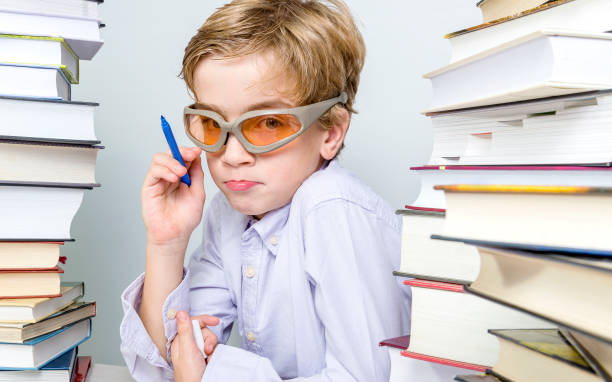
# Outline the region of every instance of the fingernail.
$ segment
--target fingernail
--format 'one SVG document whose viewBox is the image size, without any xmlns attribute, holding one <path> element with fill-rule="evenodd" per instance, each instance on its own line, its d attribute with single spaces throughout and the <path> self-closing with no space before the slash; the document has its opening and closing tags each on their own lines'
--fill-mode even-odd
<svg viewBox="0 0 612 382">
<path fill-rule="evenodd" d="M 207 349 L 209 350 L 207 351 L 212 351 L 212 344 L 208 344 Z"/>
<path fill-rule="evenodd" d="M 182 311 L 181 311 L 176 314 L 176 316 L 177 320 L 181 321 L 185 321 L 187 319 L 187 315 L 186 312 Z"/>
</svg>

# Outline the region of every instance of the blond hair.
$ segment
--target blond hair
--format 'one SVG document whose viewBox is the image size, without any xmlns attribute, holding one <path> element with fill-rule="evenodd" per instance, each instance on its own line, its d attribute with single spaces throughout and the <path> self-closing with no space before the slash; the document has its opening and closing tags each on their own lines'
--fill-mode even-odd
<svg viewBox="0 0 612 382">
<path fill-rule="evenodd" d="M 365 44 L 348 8 L 342 0 L 235 0 L 220 8 L 207 19 L 186 47 L 181 75 L 190 91 L 194 94 L 194 73 L 199 60 L 213 55 L 228 58 L 243 56 L 264 51 L 271 51 L 280 66 L 294 81 L 295 86 L 290 92 L 297 105 L 304 105 L 335 97 L 345 90 L 348 97 L 345 107 L 349 113 L 354 113 L 353 105 L 365 56 Z M 319 120 L 326 128 L 336 120 L 340 105 L 336 105 Z"/>
</svg>

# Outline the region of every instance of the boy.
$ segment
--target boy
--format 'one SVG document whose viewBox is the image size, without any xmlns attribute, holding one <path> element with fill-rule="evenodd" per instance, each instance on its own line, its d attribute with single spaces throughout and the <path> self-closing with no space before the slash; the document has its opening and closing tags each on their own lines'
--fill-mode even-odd
<svg viewBox="0 0 612 382">
<path fill-rule="evenodd" d="M 185 109 L 186 133 L 198 147 L 181 149 L 186 168 L 167 154 L 155 154 L 142 189 L 143 218 L 147 233 L 146 271 L 122 293 L 125 315 L 121 326 L 122 352 L 132 374 L 137 380 L 220 381 L 275 381 L 291 379 L 314 381 L 387 381 L 391 370 L 386 351 L 378 349 L 377 341 L 409 332 L 409 295 L 404 296 L 390 273 L 399 266 L 400 221 L 382 199 L 340 166 L 335 158 L 344 142 L 365 53 L 363 40 L 346 6 L 339 0 L 237 0 L 217 10 L 198 31 L 186 48 L 182 74 L 197 103 Z M 208 169 L 221 192 L 212 199 L 203 222 L 204 238 L 186 270 L 182 267 L 189 236 L 201 219 L 205 196 L 200 158 L 201 148 L 205 149 Z M 205 340 L 206 361 L 194 341 L 190 320 L 198 318 Z M 241 349 L 225 345 L 236 318 L 242 342 Z M 179 182 L 187 170 L 192 181 L 191 188 Z"/>
</svg>

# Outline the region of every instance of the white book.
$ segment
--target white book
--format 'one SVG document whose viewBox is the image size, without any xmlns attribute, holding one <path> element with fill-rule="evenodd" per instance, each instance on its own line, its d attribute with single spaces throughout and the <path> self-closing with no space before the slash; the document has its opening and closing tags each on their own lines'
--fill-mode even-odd
<svg viewBox="0 0 612 382">
<path fill-rule="evenodd" d="M 70 83 L 59 68 L 0 64 L 0 96 L 27 97 L 41 99 L 70 100 L 71 96 L 71 90 Z"/>
<path fill-rule="evenodd" d="M 439 382 L 448 382 L 453 381 L 455 375 L 468 372 L 466 369 L 425 361 L 403 356 L 401 354 L 401 350 L 389 347 L 389 354 L 391 362 L 391 372 L 389 382 L 405 382 L 416 381 Z"/>
<path fill-rule="evenodd" d="M 0 241 L 62 241 L 71 240 L 70 231 L 70 225 L 82 201 L 86 188 L 71 188 L 36 186 L 20 186 L 9 184 L 0 184 L 0 211 L 2 211 L 2 219 L 0 219 Z"/>
<path fill-rule="evenodd" d="M 549 7 L 541 11 L 528 13 L 502 22 L 497 22 L 490 24 L 485 24 L 449 34 L 445 37 L 449 39 L 451 46 L 451 62 L 455 62 L 528 34 L 542 29 L 562 29 L 598 33 L 612 30 L 612 20 L 609 16 L 612 12 L 612 2 L 608 0 L 573 0 Z"/>
<path fill-rule="evenodd" d="M 98 150 L 102 147 L 69 144 L 16 141 L 0 141 L 0 181 L 23 182 L 39 182 L 85 184 L 95 184 L 95 167 Z"/>
<path fill-rule="evenodd" d="M 71 84 L 77 84 L 79 80 L 79 62 L 78 58 L 72 50 L 65 42 L 62 38 L 15 35 L 4 35 L 0 34 L 0 63 L 42 67 L 52 67 L 60 69 Z"/>
<path fill-rule="evenodd" d="M 496 338 L 486 331 L 492 328 L 504 328 L 508 329 L 519 328 L 556 328 L 554 324 L 520 311 L 490 301 L 464 291 L 461 285 L 413 279 L 408 281 L 412 289 L 411 336 L 408 351 L 431 356 L 489 367 L 495 365 L 499 350 L 499 344 Z"/>
<path fill-rule="evenodd" d="M 99 143 L 94 131 L 94 113 L 97 103 L 29 99 L 0 97 L 0 114 L 4 120 L 0 127 L 0 139 L 37 140 L 51 142 L 68 142 L 84 144 L 94 144 Z"/>
<path fill-rule="evenodd" d="M 100 21 L 98 7 L 99 1 L 85 0 L 0 0 L 0 10 L 24 13 L 75 18 L 90 19 Z"/>
<path fill-rule="evenodd" d="M 434 95 L 431 107 L 425 112 L 434 112 L 503 103 L 604 89 L 612 87 L 612 73 L 609 69 L 612 65 L 612 34 L 602 33 L 586 33 L 558 30 L 543 30 L 527 35 L 448 65 L 423 76 L 431 80 Z"/>
<path fill-rule="evenodd" d="M 101 47 L 103 45 L 103 41 L 100 36 L 100 23 L 96 20 L 23 13 L 12 11 L 0 10 L 0 33 L 7 34 L 41 36 L 60 37 L 64 39 L 81 60 L 91 60 Z"/>
<path fill-rule="evenodd" d="M 612 162 L 612 131 L 609 127 L 612 122 L 612 97 L 610 91 L 602 91 L 523 102 L 432 114 L 433 147 L 429 165 L 557 165 L 592 164 L 606 165 Z"/>
<path fill-rule="evenodd" d="M 444 191 L 433 189 L 437 185 L 466 184 L 493 184 L 516 185 L 546 185 L 608 187 L 612 187 L 612 167 L 584 166 L 458 166 L 448 165 L 446 166 L 429 166 L 411 168 L 419 175 L 420 185 L 420 192 L 417 199 L 411 205 L 413 206 L 446 209 L 446 200 Z"/>
<path fill-rule="evenodd" d="M 406 209 L 398 211 L 402 218 L 402 232 L 400 269 L 393 273 L 399 276 L 421 278 L 457 283 L 467 284 L 475 280 L 480 270 L 480 257 L 475 247 L 463 243 L 437 240 L 431 239 L 431 235 L 443 233 L 445 216 L 444 212 L 423 211 Z"/>
<path fill-rule="evenodd" d="M 7 370 L 22 369 L 36 369 L 41 367 L 58 356 L 89 338 L 91 334 L 91 323 L 90 319 L 86 319 L 75 324 L 29 341 L 23 344 L 0 343 L 0 368 Z"/>
</svg>

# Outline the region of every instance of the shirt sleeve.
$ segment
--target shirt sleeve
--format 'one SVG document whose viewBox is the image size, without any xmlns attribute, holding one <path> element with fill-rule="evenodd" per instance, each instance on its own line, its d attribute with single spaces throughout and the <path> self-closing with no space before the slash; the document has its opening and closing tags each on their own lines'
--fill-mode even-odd
<svg viewBox="0 0 612 382">
<path fill-rule="evenodd" d="M 166 298 L 161 312 L 165 330 L 166 341 L 166 357 L 170 359 L 170 345 L 177 333 L 175 317 L 175 313 L 180 310 L 188 311 L 191 316 L 207 314 L 221 318 L 217 326 L 208 327 L 217 335 L 220 343 L 227 343 L 236 314 L 236 308 L 230 291 L 217 246 L 218 237 L 213 224 L 206 217 L 203 223 L 204 237 L 203 244 L 195 250 L 191 257 L 189 265 L 184 271 L 183 279 L 176 289 Z M 173 381 L 173 369 L 163 358 L 145 328 L 138 314 L 141 302 L 144 273 L 125 289 L 121 297 L 124 312 L 124 316 L 120 327 L 121 351 L 132 376 L 138 381 Z"/>
<path fill-rule="evenodd" d="M 388 381 L 390 373 L 390 360 L 387 351 L 378 346 L 379 340 L 400 335 L 409 325 L 409 309 L 392 274 L 394 255 L 399 257 L 401 233 L 396 223 L 387 221 L 375 212 L 343 200 L 335 200 L 319 206 L 308 214 L 304 222 L 305 269 L 314 286 L 313 296 L 317 313 L 325 329 L 325 368 L 315 375 L 291 379 L 291 381 L 326 382 L 355 382 Z M 268 359 L 239 348 L 218 345 L 205 371 L 202 381 L 208 382 L 225 381 L 245 381 L 268 382 L 281 380 Z"/>
</svg>

